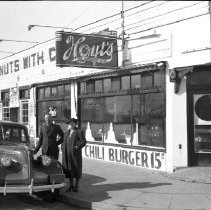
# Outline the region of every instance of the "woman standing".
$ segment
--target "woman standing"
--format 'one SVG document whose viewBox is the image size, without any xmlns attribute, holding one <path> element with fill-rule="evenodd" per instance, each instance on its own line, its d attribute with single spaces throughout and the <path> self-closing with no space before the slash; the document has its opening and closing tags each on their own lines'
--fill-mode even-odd
<svg viewBox="0 0 211 210">
<path fill-rule="evenodd" d="M 86 144 L 86 140 L 84 134 L 81 130 L 77 128 L 77 121 L 75 118 L 71 118 L 70 120 L 65 123 L 69 125 L 67 131 L 64 135 L 64 140 L 62 144 L 62 162 L 63 168 L 67 178 L 69 178 L 70 185 L 67 191 L 72 191 L 77 192 L 79 187 L 79 179 L 81 178 L 82 172 L 82 150 L 81 150 Z M 74 181 L 75 178 L 75 183 Z"/>
</svg>

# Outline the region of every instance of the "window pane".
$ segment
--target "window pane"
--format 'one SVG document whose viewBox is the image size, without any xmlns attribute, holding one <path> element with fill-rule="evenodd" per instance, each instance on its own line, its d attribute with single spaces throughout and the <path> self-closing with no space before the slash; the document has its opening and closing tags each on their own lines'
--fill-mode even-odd
<svg viewBox="0 0 211 210">
<path fill-rule="evenodd" d="M 119 91 L 120 89 L 120 78 L 112 78 L 111 83 L 113 92 L 114 91 Z"/>
<path fill-rule="evenodd" d="M 9 92 L 2 92 L 2 100 L 9 100 Z"/>
<path fill-rule="evenodd" d="M 109 123 L 114 121 L 114 97 L 106 97 L 105 99 L 105 103 L 104 107 L 105 109 L 104 120 L 105 122 L 109 122 Z"/>
<path fill-rule="evenodd" d="M 71 94 L 71 86 L 72 85 L 68 84 L 66 85 L 65 86 L 65 96 L 70 96 Z"/>
<path fill-rule="evenodd" d="M 44 97 L 44 88 L 40 89 L 38 89 L 38 99 L 43 99 Z"/>
<path fill-rule="evenodd" d="M 141 79 L 142 90 L 143 89 L 152 88 L 153 84 L 153 76 L 151 75 L 143 75 Z"/>
<path fill-rule="evenodd" d="M 130 145 L 131 143 L 131 124 L 114 124 L 114 131 L 116 140 L 118 143 L 122 143 Z"/>
<path fill-rule="evenodd" d="M 164 80 L 165 82 L 164 78 L 165 74 L 164 76 L 164 72 L 155 72 L 154 75 L 154 86 L 161 86 L 159 87 L 164 86 Z"/>
<path fill-rule="evenodd" d="M 51 87 L 51 97 L 57 97 L 57 87 Z"/>
<path fill-rule="evenodd" d="M 122 122 L 126 123 L 126 122 L 130 123 L 131 119 L 131 97 L 129 96 L 118 96 L 114 97 L 114 122 Z"/>
<path fill-rule="evenodd" d="M 50 87 L 46 87 L 45 90 L 45 98 L 49 98 L 50 96 Z"/>
<path fill-rule="evenodd" d="M 38 110 L 40 110 L 38 113 L 38 121 L 39 123 L 43 121 L 44 121 L 44 116 L 45 114 L 49 114 L 52 115 L 53 119 L 55 122 L 59 122 L 63 121 L 65 122 L 69 119 L 71 118 L 71 100 L 55 100 L 51 101 L 48 101 L 38 102 Z"/>
<path fill-rule="evenodd" d="M 62 85 L 57 87 L 58 89 L 58 97 L 63 97 L 64 95 L 64 86 Z"/>
<path fill-rule="evenodd" d="M 86 93 L 86 83 L 85 82 L 81 82 L 80 85 L 80 93 L 82 94 Z"/>
<path fill-rule="evenodd" d="M 162 93 L 157 93 L 155 94 L 134 95 L 133 98 L 133 113 L 132 117 L 133 121 L 133 127 L 134 139 L 138 140 L 137 141 L 137 144 L 141 145 L 158 146 L 164 147 L 165 141 L 165 101 L 164 94 Z"/>
<path fill-rule="evenodd" d="M 141 88 L 141 75 L 132 75 L 131 78 L 131 88 Z"/>
<path fill-rule="evenodd" d="M 82 115 L 81 115 L 83 119 L 82 120 L 86 122 L 90 122 L 94 120 L 92 119 L 95 119 L 95 102 L 93 98 L 89 98 L 87 99 L 82 99 L 81 102 L 81 109 Z"/>
<path fill-rule="evenodd" d="M 95 92 L 102 92 L 102 80 L 96 80 L 95 83 Z"/>
<path fill-rule="evenodd" d="M 86 83 L 86 87 L 87 93 L 93 93 L 94 91 L 94 81 L 89 81 Z"/>
<path fill-rule="evenodd" d="M 122 90 L 125 90 L 130 89 L 130 76 L 126 76 L 121 78 Z"/>
<path fill-rule="evenodd" d="M 110 78 L 108 79 L 104 79 L 103 81 L 104 91 L 110 91 L 111 89 L 111 79 Z"/>
</svg>

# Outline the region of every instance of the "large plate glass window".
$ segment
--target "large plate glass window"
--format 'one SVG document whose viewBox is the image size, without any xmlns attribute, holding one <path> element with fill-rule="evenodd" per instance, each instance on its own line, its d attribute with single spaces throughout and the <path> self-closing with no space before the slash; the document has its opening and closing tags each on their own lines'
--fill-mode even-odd
<svg viewBox="0 0 211 210">
<path fill-rule="evenodd" d="M 138 74 L 107 78 L 102 78 L 102 84 L 101 80 L 96 80 L 95 83 L 91 80 L 86 82 L 86 87 L 88 90 L 83 89 L 85 81 L 80 84 L 81 90 L 80 89 L 81 115 L 81 128 L 85 131 L 88 141 L 98 141 L 106 143 L 124 144 L 137 146 L 141 145 L 146 146 L 161 147 L 165 147 L 165 120 L 166 116 L 165 99 L 165 75 L 164 71 L 149 72 Z M 91 84 L 95 84 L 95 92 L 89 95 Z M 97 90 L 101 89 L 101 84 L 102 86 L 102 92 Z"/>
</svg>

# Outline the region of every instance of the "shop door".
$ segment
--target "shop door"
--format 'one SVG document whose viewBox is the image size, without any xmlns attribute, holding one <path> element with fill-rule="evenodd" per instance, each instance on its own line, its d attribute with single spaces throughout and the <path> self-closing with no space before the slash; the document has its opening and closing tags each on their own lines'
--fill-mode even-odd
<svg viewBox="0 0 211 210">
<path fill-rule="evenodd" d="M 10 120 L 13 122 L 18 122 L 18 112 L 19 108 L 10 108 Z"/>
<path fill-rule="evenodd" d="M 194 165 L 203 166 L 211 166 L 211 91 L 210 93 L 202 94 L 193 94 L 193 109 L 194 115 L 193 122 L 194 120 L 193 126 L 194 124 L 193 133 L 193 138 L 194 136 L 193 143 L 193 149 L 194 151 L 192 153 L 194 161 Z"/>
</svg>

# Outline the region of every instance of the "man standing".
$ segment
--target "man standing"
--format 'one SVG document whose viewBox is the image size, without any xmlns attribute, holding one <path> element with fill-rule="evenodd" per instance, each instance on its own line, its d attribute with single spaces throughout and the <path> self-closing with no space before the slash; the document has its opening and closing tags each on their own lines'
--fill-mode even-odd
<svg viewBox="0 0 211 210">
<path fill-rule="evenodd" d="M 41 126 L 40 131 L 38 144 L 35 149 L 34 152 L 35 155 L 39 150 L 42 146 L 42 154 L 58 160 L 59 154 L 59 150 L 58 145 L 59 145 L 63 142 L 63 138 L 64 134 L 60 126 L 52 123 L 52 117 L 48 114 L 46 114 L 45 117 L 45 123 Z M 60 137 L 60 138 L 57 142 L 57 135 L 61 136 Z"/>
<path fill-rule="evenodd" d="M 82 172 L 82 149 L 86 144 L 86 139 L 84 135 L 84 132 L 77 128 L 77 119 L 73 118 L 70 119 L 70 120 L 65 123 L 69 125 L 67 132 L 66 131 L 64 137 L 64 141 L 62 144 L 62 163 L 64 171 L 65 175 L 66 173 L 66 178 L 69 178 L 70 185 L 67 191 L 72 191 L 77 192 L 79 187 L 79 179 L 81 178 Z M 74 180 L 75 178 L 75 182 L 74 184 Z"/>
</svg>

